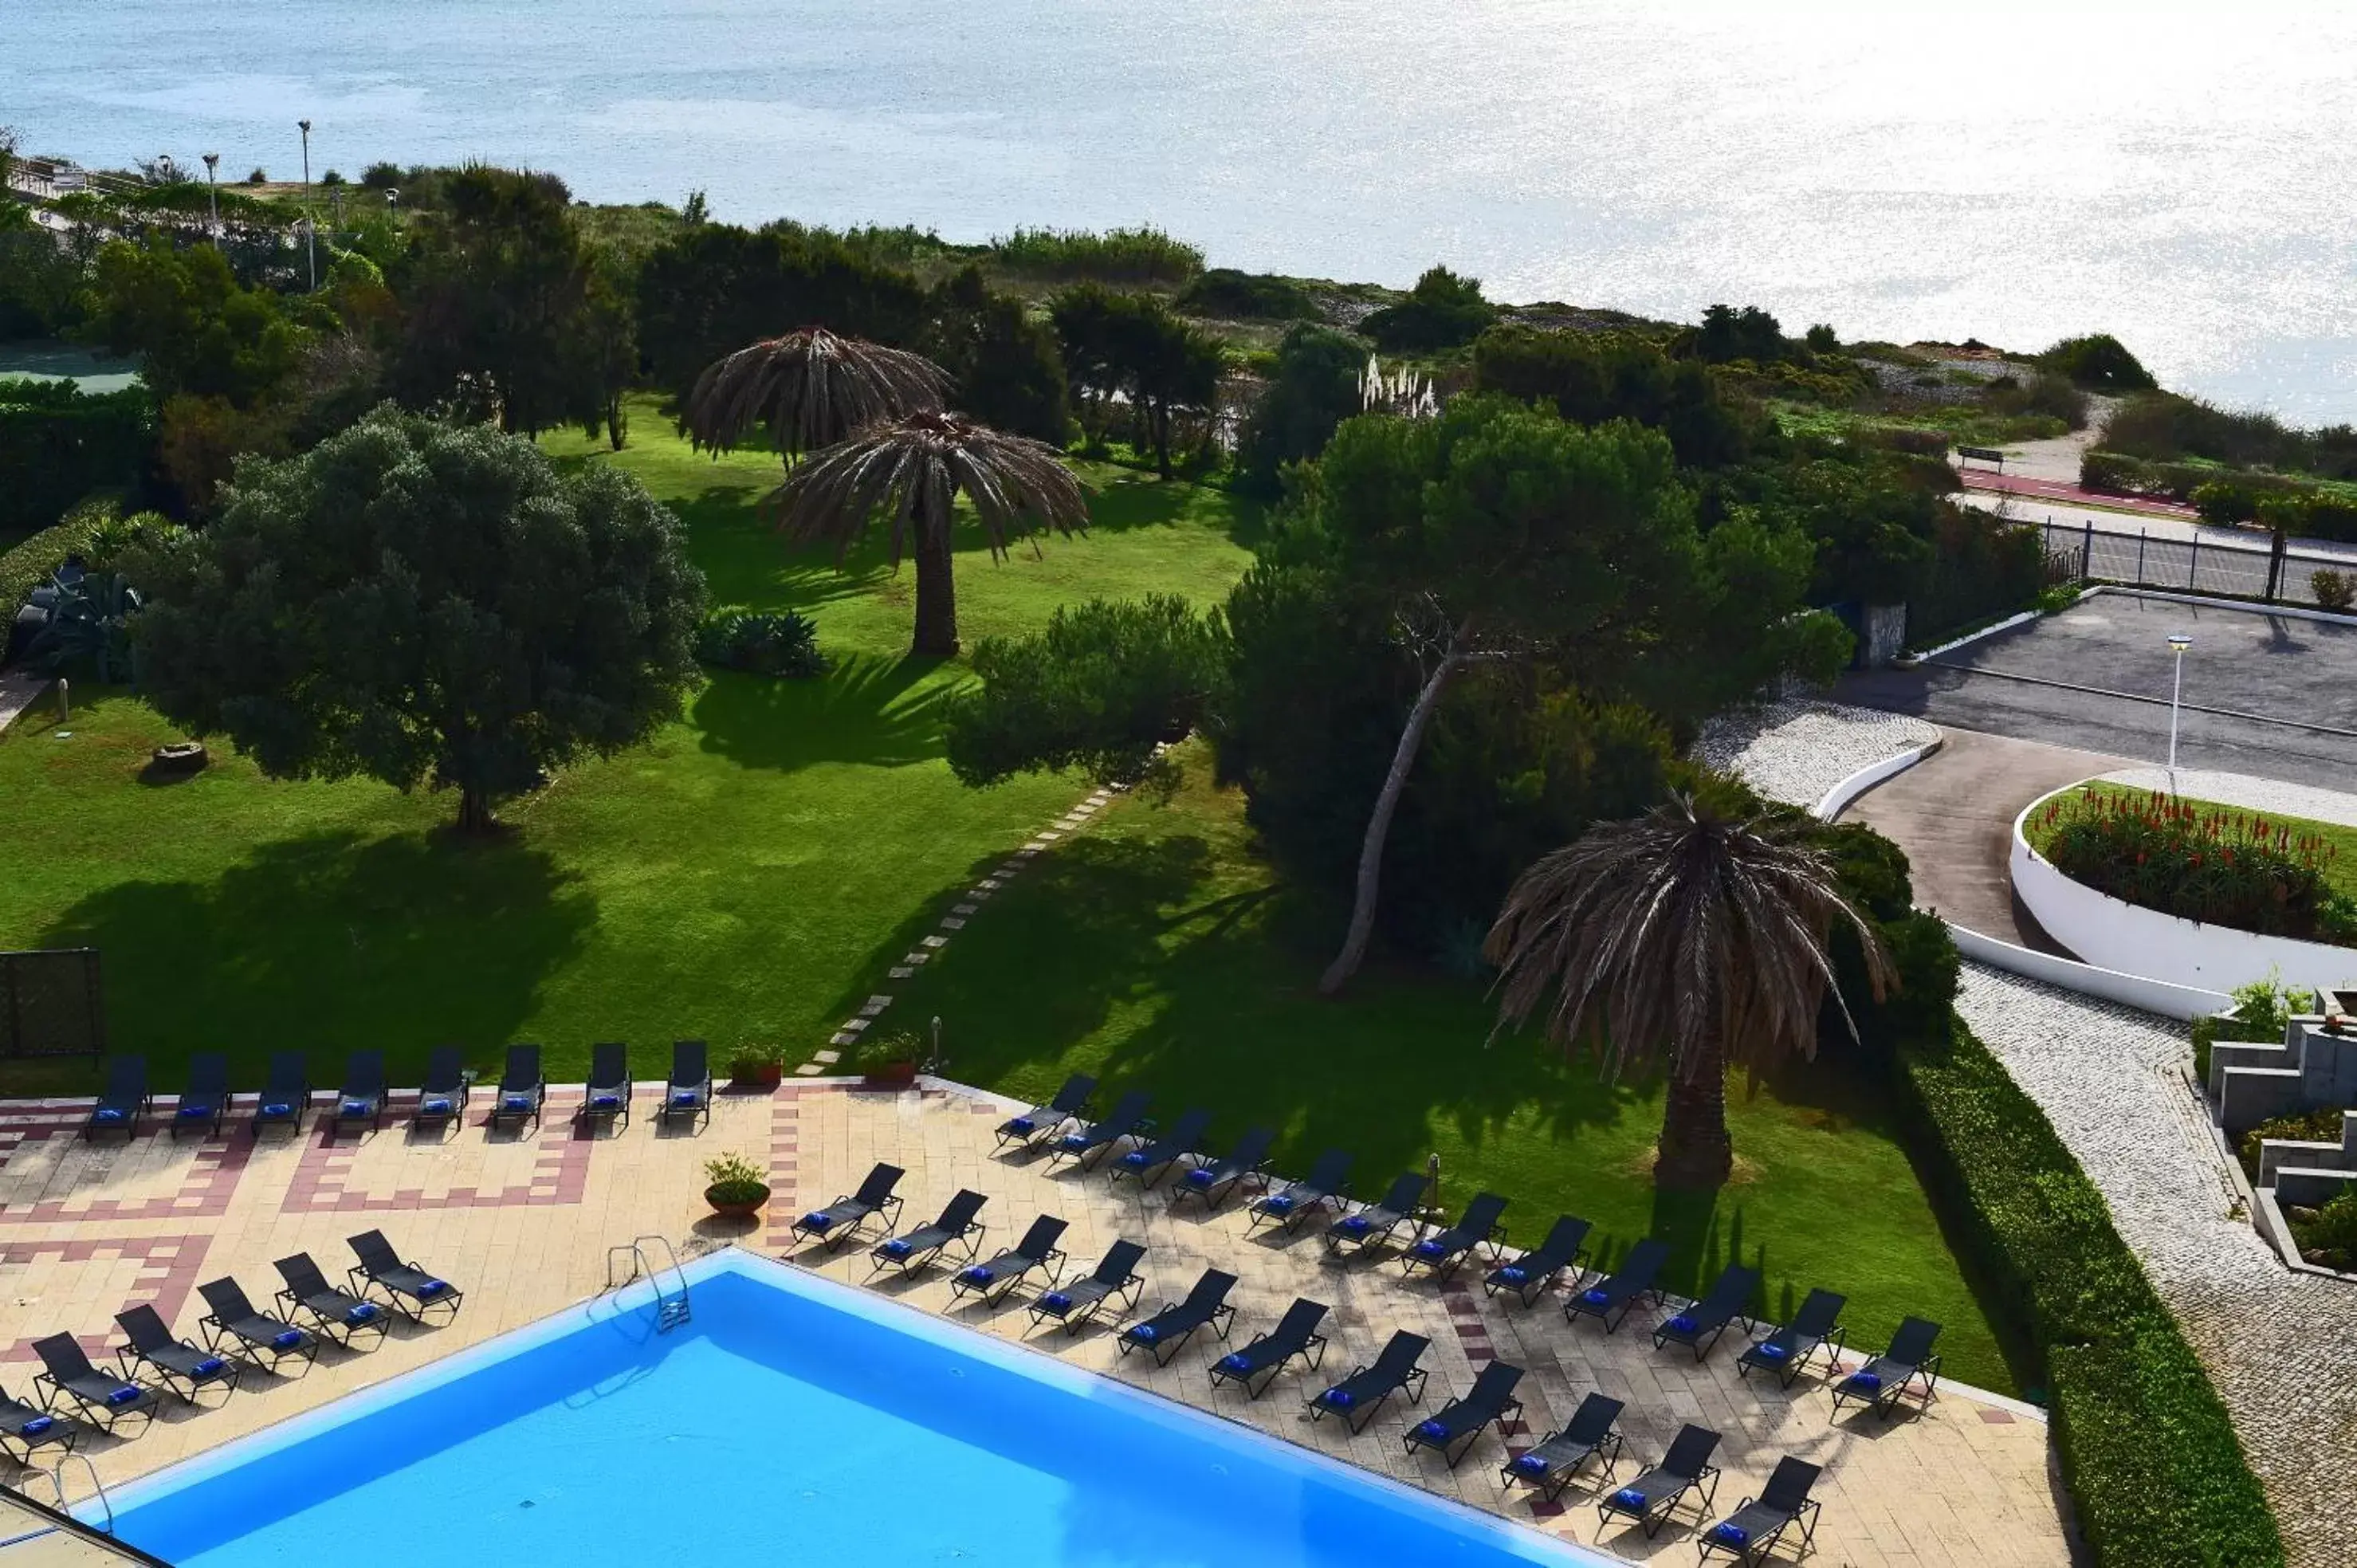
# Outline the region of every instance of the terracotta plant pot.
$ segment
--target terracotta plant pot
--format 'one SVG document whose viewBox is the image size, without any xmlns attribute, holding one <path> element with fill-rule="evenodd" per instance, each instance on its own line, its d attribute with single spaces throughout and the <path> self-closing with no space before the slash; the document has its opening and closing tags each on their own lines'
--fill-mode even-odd
<svg viewBox="0 0 2357 1568">
<path fill-rule="evenodd" d="M 866 1082 L 882 1086 L 903 1087 L 913 1083 L 917 1075 L 917 1065 L 913 1060 L 902 1059 L 880 1063 L 866 1073 Z"/>
<path fill-rule="evenodd" d="M 707 1187 L 705 1194 L 707 1203 L 716 1216 L 730 1219 L 750 1219 L 758 1215 L 771 1195 L 770 1189 L 764 1187 L 759 1197 L 743 1201 L 725 1202 L 714 1195 L 719 1190 L 716 1187 Z"/>
<path fill-rule="evenodd" d="M 733 1065 L 730 1077 L 732 1087 L 758 1089 L 774 1089 L 781 1084 L 785 1068 L 781 1059 L 765 1062 L 740 1062 Z"/>
</svg>

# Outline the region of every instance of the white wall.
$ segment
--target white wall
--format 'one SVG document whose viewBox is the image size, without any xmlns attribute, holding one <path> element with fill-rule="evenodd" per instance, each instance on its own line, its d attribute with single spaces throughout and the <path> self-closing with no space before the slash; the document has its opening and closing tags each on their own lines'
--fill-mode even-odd
<svg viewBox="0 0 2357 1568">
<path fill-rule="evenodd" d="M 2184 1019 L 2212 1015 L 2231 1007 L 2232 998 L 2222 993 L 2100 967 L 2014 945 L 1948 921 L 1949 929 L 1960 953 L 1968 960 L 2028 978 L 2167 1017 Z"/>
</svg>

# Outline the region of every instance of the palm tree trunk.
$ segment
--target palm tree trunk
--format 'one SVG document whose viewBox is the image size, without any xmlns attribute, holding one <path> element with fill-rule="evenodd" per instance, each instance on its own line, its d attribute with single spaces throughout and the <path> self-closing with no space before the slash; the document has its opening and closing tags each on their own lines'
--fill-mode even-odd
<svg viewBox="0 0 2357 1568">
<path fill-rule="evenodd" d="M 1724 1185 L 1732 1172 L 1731 1139 L 1727 1127 L 1725 1101 L 1726 1067 L 1723 1048 L 1715 1043 L 1698 1052 L 1688 1074 L 1673 1072 L 1666 1091 L 1663 1124 L 1657 1147 L 1655 1183 L 1664 1188 L 1709 1191 Z"/>
<path fill-rule="evenodd" d="M 915 553 L 916 598 L 913 653 L 920 657 L 953 658 L 959 652 L 951 532 L 946 523 L 925 531 Z"/>
<path fill-rule="evenodd" d="M 1464 661 L 1465 628 L 1460 628 L 1452 635 L 1448 649 L 1426 680 L 1405 723 L 1389 770 L 1371 812 L 1359 860 L 1353 910 L 1343 946 L 1321 977 L 1318 987 L 1321 995 L 1336 995 L 1361 967 L 1371 938 L 1378 897 L 1382 858 L 1395 808 L 1437 703 L 1450 679 Z"/>
</svg>

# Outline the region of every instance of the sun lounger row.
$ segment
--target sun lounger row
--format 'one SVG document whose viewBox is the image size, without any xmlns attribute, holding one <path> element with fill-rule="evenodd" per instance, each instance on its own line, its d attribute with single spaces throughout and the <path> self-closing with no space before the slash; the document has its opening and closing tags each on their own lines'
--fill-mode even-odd
<svg viewBox="0 0 2357 1568">
<path fill-rule="evenodd" d="M 539 1123 L 549 1090 L 538 1045 L 510 1046 L 504 1069 L 492 1093 L 486 1125 L 494 1129 Z M 274 1126 L 298 1133 L 316 1099 L 303 1052 L 275 1052 L 248 1123 L 253 1137 Z M 85 1138 L 120 1132 L 127 1140 L 154 1108 L 145 1058 L 121 1057 L 111 1059 L 107 1084 L 84 1124 Z M 233 1104 L 226 1055 L 199 1053 L 191 1058 L 188 1081 L 168 1122 L 175 1137 L 187 1130 L 217 1136 Z M 391 1096 L 382 1051 L 364 1049 L 351 1052 L 330 1115 L 335 1133 L 382 1127 Z M 430 1054 L 412 1120 L 421 1127 L 456 1126 L 471 1111 L 476 1090 L 457 1047 L 442 1047 Z M 593 1046 L 591 1069 L 573 1116 L 578 1122 L 628 1125 L 634 1098 L 627 1047 L 607 1042 Z M 714 1086 L 705 1041 L 683 1039 L 673 1047 L 670 1072 L 656 1110 L 659 1119 L 700 1124 L 710 1117 Z"/>
</svg>

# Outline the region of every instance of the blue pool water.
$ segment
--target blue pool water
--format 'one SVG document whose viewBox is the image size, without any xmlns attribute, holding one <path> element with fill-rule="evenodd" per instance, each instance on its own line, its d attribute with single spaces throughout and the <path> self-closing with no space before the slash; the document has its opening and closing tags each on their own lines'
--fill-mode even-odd
<svg viewBox="0 0 2357 1568">
<path fill-rule="evenodd" d="M 184 1568 L 336 1563 L 340 1568 L 410 1568 L 452 1562 L 553 1562 L 585 1568 L 667 1561 L 719 1568 L 810 1563 L 1023 1564 L 1023 1568 L 1293 1568 L 1410 1562 L 1431 1568 L 1606 1561 L 1104 1380 L 776 1265 L 737 1257 L 698 1272 L 690 1327 L 658 1337 L 643 1310 L 576 1314 L 557 1331 L 495 1344 L 407 1387 L 397 1382 L 158 1477 L 124 1497 L 120 1535 Z"/>
</svg>

